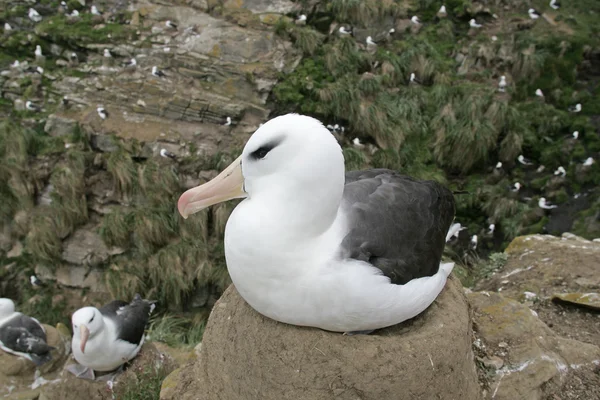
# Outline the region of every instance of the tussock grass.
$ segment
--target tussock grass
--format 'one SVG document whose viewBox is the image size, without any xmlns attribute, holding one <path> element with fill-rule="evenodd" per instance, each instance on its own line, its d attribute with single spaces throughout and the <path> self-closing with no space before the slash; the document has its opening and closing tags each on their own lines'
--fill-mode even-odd
<svg viewBox="0 0 600 400">
<path fill-rule="evenodd" d="M 117 246 L 124 249 L 128 249 L 131 245 L 134 221 L 134 214 L 126 208 L 122 207 L 118 207 L 113 209 L 111 213 L 104 215 L 101 224 L 99 232 L 102 239 L 108 246 Z"/>
<path fill-rule="evenodd" d="M 136 179 L 136 169 L 133 161 L 128 153 L 124 149 L 120 149 L 117 151 L 110 153 L 107 160 L 107 170 L 112 175 L 116 191 L 126 199 L 129 199 L 135 189 Z"/>
<path fill-rule="evenodd" d="M 153 318 L 150 323 L 148 333 L 150 340 L 162 342 L 172 347 L 185 347 L 190 348 L 195 346 L 202 341 L 202 338 L 206 324 L 205 319 L 206 315 L 195 315 L 190 317 L 184 316 L 179 316 L 171 314 L 165 314 Z"/>
</svg>

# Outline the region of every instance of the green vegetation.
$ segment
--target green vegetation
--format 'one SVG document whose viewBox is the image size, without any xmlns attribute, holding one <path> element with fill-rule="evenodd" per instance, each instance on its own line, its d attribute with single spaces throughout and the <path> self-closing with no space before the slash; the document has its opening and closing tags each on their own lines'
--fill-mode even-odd
<svg viewBox="0 0 600 400">
<path fill-rule="evenodd" d="M 163 342 L 172 347 L 187 347 L 192 348 L 201 342 L 205 327 L 205 321 L 206 315 L 199 314 L 196 318 L 189 318 L 172 315 L 164 315 L 153 319 L 148 330 L 148 335 L 152 341 L 156 341 Z"/>
<path fill-rule="evenodd" d="M 121 400 L 158 400 L 160 397 L 160 390 L 162 382 L 169 373 L 169 369 L 161 363 L 152 363 L 141 370 L 138 370 L 133 373 L 127 374 L 124 379 L 120 380 L 118 384 L 114 386 L 114 398 Z"/>
</svg>

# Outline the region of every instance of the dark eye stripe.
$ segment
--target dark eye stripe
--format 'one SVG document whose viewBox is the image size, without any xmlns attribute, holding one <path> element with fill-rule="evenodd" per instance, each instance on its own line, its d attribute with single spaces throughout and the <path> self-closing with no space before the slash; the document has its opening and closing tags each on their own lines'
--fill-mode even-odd
<svg viewBox="0 0 600 400">
<path fill-rule="evenodd" d="M 251 153 L 250 152 L 250 157 L 256 160 L 263 159 L 270 151 L 281 143 L 281 141 L 280 140 L 276 140 L 263 145 L 256 150 Z"/>
</svg>

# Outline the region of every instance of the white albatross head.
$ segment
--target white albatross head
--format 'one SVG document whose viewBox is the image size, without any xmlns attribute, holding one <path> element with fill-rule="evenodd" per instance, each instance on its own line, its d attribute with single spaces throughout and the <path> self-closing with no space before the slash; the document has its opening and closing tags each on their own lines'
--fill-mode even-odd
<svg viewBox="0 0 600 400">
<path fill-rule="evenodd" d="M 7 317 L 11 315 L 15 312 L 15 307 L 14 303 L 11 299 L 5 298 L 0 298 L 0 320 Z"/>
<path fill-rule="evenodd" d="M 73 338 L 79 341 L 79 346 L 82 353 L 85 353 L 85 349 L 87 341 L 95 336 L 99 332 L 103 330 L 104 326 L 104 321 L 102 315 L 98 309 L 94 307 L 85 307 L 76 311 L 72 316 Z"/>
<path fill-rule="evenodd" d="M 178 210 L 184 218 L 214 204 L 237 198 L 246 198 L 255 205 L 260 204 L 274 213 L 302 216 L 304 211 L 315 219 L 329 217 L 334 218 L 341 201 L 345 179 L 344 159 L 341 148 L 329 130 L 319 121 L 313 118 L 296 114 L 287 114 L 270 120 L 256 130 L 244 147 L 242 155 L 211 181 L 183 193 L 178 202 Z M 324 221 L 312 221 L 318 225 Z"/>
</svg>

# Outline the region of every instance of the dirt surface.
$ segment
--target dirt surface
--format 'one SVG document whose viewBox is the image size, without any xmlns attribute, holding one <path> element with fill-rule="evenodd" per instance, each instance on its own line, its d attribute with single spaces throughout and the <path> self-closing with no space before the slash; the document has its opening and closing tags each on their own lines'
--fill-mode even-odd
<svg viewBox="0 0 600 400">
<path fill-rule="evenodd" d="M 460 284 L 453 277 L 433 305 L 425 312 L 411 321 L 367 335 L 349 336 L 279 323 L 264 317 L 249 307 L 232 285 L 215 305 L 208 323 L 199 359 L 191 365 L 182 368 L 166 381 L 161 398 L 182 400 L 201 399 L 322 400 L 329 399 L 395 400 L 408 399 L 480 399 L 480 393 L 471 346 L 472 334 L 468 306 Z"/>
</svg>

